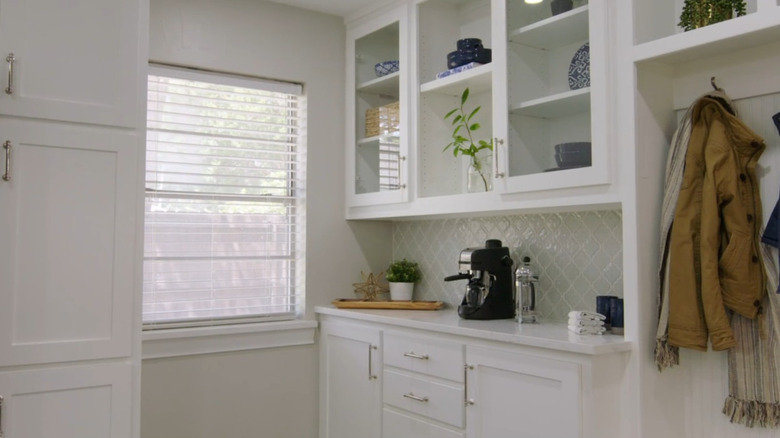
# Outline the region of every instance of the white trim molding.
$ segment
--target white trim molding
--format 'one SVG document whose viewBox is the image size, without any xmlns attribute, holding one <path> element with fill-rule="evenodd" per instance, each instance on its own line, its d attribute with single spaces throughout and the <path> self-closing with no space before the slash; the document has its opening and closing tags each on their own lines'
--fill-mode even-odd
<svg viewBox="0 0 780 438">
<path fill-rule="evenodd" d="M 142 359 L 151 359 L 266 348 L 313 344 L 315 339 L 315 332 L 318 325 L 317 321 L 307 320 L 268 322 L 252 324 L 159 330 L 143 332 L 142 340 Z"/>
</svg>

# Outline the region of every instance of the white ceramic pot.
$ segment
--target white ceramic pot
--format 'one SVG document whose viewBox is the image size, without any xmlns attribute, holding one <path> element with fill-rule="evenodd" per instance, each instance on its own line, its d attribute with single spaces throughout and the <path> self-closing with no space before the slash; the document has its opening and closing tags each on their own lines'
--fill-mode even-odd
<svg viewBox="0 0 780 438">
<path fill-rule="evenodd" d="M 389 282 L 390 296 L 391 300 L 396 301 L 411 301 L 413 296 L 414 283 L 406 282 Z"/>
</svg>

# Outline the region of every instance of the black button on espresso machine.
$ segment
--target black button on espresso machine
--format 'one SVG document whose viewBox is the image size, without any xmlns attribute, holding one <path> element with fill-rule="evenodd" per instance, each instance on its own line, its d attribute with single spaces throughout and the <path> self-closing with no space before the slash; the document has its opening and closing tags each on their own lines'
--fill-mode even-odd
<svg viewBox="0 0 780 438">
<path fill-rule="evenodd" d="M 502 241 L 495 239 L 486 240 L 485 247 L 467 248 L 461 251 L 459 261 L 459 274 L 446 277 L 444 281 L 468 280 L 466 288 L 462 302 L 458 308 L 459 315 L 465 319 L 477 319 L 482 320 L 514 318 L 515 312 L 513 282 L 513 262 L 509 254 L 509 248 L 502 246 Z"/>
</svg>

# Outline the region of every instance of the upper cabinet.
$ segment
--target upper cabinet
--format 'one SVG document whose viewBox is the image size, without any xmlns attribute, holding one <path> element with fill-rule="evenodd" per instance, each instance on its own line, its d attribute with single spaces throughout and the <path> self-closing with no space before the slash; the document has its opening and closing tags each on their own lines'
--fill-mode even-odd
<svg viewBox="0 0 780 438">
<path fill-rule="evenodd" d="M 503 20 L 498 23 L 501 36 L 499 52 L 505 54 L 496 65 L 494 87 L 503 91 L 495 95 L 495 136 L 498 140 L 499 179 L 505 192 L 526 192 L 609 183 L 607 125 L 609 59 L 607 55 L 609 31 L 604 1 L 560 1 L 529 4 L 523 1 L 504 1 Z"/>
<path fill-rule="evenodd" d="M 143 94 L 137 79 L 143 65 L 138 65 L 139 51 L 137 31 L 141 19 L 138 2 L 123 0 L 85 0 L 77 2 L 66 2 L 46 0 L 0 0 L 0 62 L 6 63 L 0 82 L 0 114 L 51 120 L 129 127 L 137 125 L 139 96 Z"/>
<path fill-rule="evenodd" d="M 408 138 L 406 121 L 408 88 L 407 82 L 409 65 L 407 54 L 407 7 L 398 7 L 393 11 L 349 29 L 348 33 L 347 62 L 348 87 L 347 98 L 348 113 L 347 122 L 347 192 L 349 205 L 371 205 L 402 202 L 407 199 L 407 172 Z"/>
<path fill-rule="evenodd" d="M 612 168 L 608 130 L 610 113 L 610 26 L 608 0 L 578 0 L 559 10 L 547 0 L 533 5 L 520 0 L 409 0 L 390 10 L 357 21 L 349 27 L 348 60 L 348 112 L 348 218 L 390 218 L 558 208 L 574 205 L 618 205 L 618 191 L 610 187 Z M 379 111 L 380 128 L 384 115 L 398 111 L 398 129 L 391 123 L 379 133 L 368 131 L 370 111 Z M 373 65 L 392 58 L 400 59 L 398 77 L 374 77 Z"/>
</svg>

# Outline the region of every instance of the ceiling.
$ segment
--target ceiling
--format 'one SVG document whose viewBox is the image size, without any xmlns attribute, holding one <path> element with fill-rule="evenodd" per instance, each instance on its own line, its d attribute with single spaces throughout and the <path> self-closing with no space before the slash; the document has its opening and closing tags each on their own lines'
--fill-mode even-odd
<svg viewBox="0 0 780 438">
<path fill-rule="evenodd" d="M 371 6 L 386 3 L 388 0 L 270 0 L 275 2 L 297 7 L 335 15 L 344 17 L 353 14 L 358 11 L 365 9 Z"/>
</svg>

